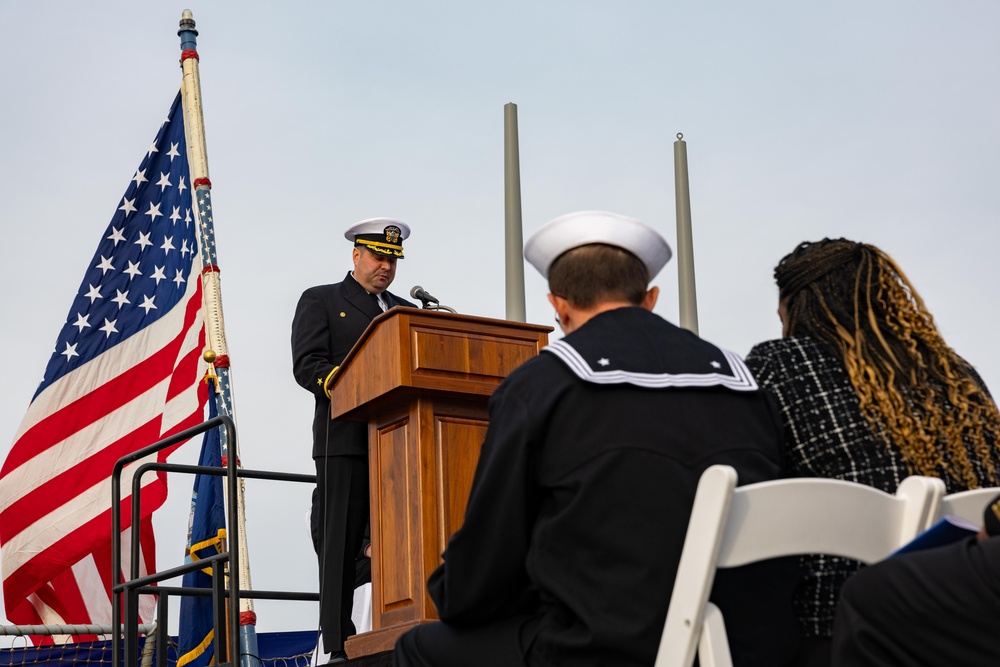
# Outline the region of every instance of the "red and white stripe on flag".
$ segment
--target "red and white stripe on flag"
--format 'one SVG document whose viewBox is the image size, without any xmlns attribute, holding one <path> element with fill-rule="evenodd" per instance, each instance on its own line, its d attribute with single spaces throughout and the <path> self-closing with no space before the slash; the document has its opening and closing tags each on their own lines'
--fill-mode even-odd
<svg viewBox="0 0 1000 667">
<path fill-rule="evenodd" d="M 198 256 L 179 95 L 130 184 L 85 275 L 44 376 L 0 472 L 0 561 L 7 618 L 17 624 L 111 624 L 111 583 L 120 577 L 111 571 L 111 470 L 119 458 L 204 421 L 205 391 L 201 381 L 204 334 L 201 285 L 195 265 Z M 141 574 L 155 572 L 155 549 L 151 515 L 166 499 L 167 487 L 164 473 L 143 475 L 140 518 Z M 132 472 L 148 458 L 129 465 L 122 476 L 122 574 L 128 576 Z M 152 600 L 144 600 L 140 614 L 143 623 L 153 619 Z M 153 456 L 164 461 L 170 450 Z"/>
</svg>

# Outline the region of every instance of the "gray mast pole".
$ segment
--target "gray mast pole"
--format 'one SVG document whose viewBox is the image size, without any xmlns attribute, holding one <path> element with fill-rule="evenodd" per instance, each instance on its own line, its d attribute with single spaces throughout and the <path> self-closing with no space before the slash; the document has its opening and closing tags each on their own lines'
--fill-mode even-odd
<svg viewBox="0 0 1000 667">
<path fill-rule="evenodd" d="M 522 225 L 517 115 L 517 106 L 513 103 L 507 103 L 504 107 L 505 184 L 505 265 L 506 319 L 511 321 L 526 322 Z"/>
<path fill-rule="evenodd" d="M 697 303 L 694 264 L 690 198 L 686 144 L 683 140 L 683 135 L 678 132 L 674 147 L 675 193 L 676 209 L 677 249 L 680 326 L 698 335 Z"/>
</svg>

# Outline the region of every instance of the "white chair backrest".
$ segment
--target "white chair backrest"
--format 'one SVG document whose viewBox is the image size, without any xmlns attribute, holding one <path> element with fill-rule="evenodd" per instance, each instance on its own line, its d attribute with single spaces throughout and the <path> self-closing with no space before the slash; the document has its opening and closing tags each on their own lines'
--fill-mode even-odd
<svg viewBox="0 0 1000 667">
<path fill-rule="evenodd" d="M 945 490 L 941 480 L 924 477 L 907 477 L 894 496 L 864 485 L 838 480 L 803 478 L 764 482 L 736 488 L 737 475 L 733 467 L 717 465 L 706 470 L 699 483 L 657 657 L 654 667 L 690 667 L 697 652 L 702 667 L 731 665 L 721 616 L 708 600 L 717 567 L 732 567 L 781 556 L 811 553 L 823 553 L 849 557 L 870 563 L 883 558 L 922 532 Z M 711 631 L 702 632 L 708 607 Z"/>
<path fill-rule="evenodd" d="M 995 498 L 1000 495 L 1000 487 L 988 487 L 953 493 L 944 496 L 936 513 L 931 516 L 928 523 L 928 527 L 938 519 L 946 515 L 958 516 L 979 525 L 983 524 L 983 513 L 988 503 Z"/>
<path fill-rule="evenodd" d="M 880 560 L 919 534 L 942 496 L 944 487 L 931 478 L 912 476 L 902 481 L 895 496 L 866 485 L 830 479 L 799 478 L 759 483 L 736 489 L 717 561 L 717 567 L 732 567 L 785 555 L 819 553 L 846 557 L 870 563 Z"/>
</svg>

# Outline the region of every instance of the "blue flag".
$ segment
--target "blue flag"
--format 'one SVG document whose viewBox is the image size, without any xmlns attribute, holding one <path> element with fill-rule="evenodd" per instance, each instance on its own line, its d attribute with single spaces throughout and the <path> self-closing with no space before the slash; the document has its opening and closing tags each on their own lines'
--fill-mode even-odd
<svg viewBox="0 0 1000 667">
<path fill-rule="evenodd" d="M 195 477 L 185 562 L 190 563 L 221 553 L 226 549 L 225 511 L 222 476 L 199 475 Z M 177 667 L 204 667 L 215 663 L 212 598 L 205 596 L 183 596 L 181 600 Z M 222 465 L 219 428 L 215 428 L 205 434 L 198 465 L 218 467 Z M 183 576 L 183 587 L 211 588 L 212 584 L 212 569 L 208 567 Z M 215 383 L 209 379 L 209 420 L 217 416 Z"/>
</svg>

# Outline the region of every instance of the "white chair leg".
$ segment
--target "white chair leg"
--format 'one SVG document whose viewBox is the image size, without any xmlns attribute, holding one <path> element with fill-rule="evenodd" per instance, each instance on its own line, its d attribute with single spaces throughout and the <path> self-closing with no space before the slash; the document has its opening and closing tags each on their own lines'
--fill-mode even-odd
<svg viewBox="0 0 1000 667">
<path fill-rule="evenodd" d="M 700 667 L 733 667 L 723 616 L 718 608 L 710 602 L 706 604 L 705 615 L 699 642 L 698 657 Z"/>
</svg>

